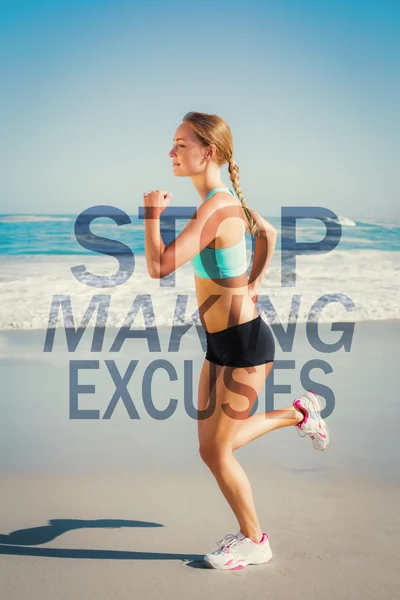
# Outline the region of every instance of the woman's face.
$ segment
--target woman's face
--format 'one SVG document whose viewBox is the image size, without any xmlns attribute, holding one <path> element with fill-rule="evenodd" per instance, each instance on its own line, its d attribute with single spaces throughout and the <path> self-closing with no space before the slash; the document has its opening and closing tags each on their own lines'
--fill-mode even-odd
<svg viewBox="0 0 400 600">
<path fill-rule="evenodd" d="M 184 122 L 177 129 L 173 140 L 174 145 L 168 156 L 172 157 L 173 168 L 173 174 L 176 176 L 188 176 L 203 172 L 208 164 L 205 158 L 207 151 L 207 147 L 203 146 L 197 137 L 190 125 Z"/>
</svg>

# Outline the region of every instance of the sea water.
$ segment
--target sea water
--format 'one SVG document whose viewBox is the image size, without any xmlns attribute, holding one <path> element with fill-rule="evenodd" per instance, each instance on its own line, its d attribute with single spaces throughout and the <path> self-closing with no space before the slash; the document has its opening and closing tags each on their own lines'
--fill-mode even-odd
<svg viewBox="0 0 400 600">
<path fill-rule="evenodd" d="M 92 274 L 113 276 L 118 270 L 119 263 L 115 257 L 89 251 L 79 244 L 74 233 L 76 215 L 8 215 L 0 215 L 0 330 L 15 329 L 42 329 L 48 326 L 50 308 L 55 295 L 69 296 L 76 327 L 95 293 L 111 295 L 109 310 L 102 324 L 117 327 L 121 326 L 135 298 L 139 295 L 153 314 L 157 326 L 168 326 L 185 322 L 194 315 L 193 322 L 199 323 L 192 268 L 189 262 L 181 266 L 176 272 L 161 280 L 151 279 L 148 274 L 144 252 L 144 222 L 137 217 L 131 215 L 131 223 L 119 227 L 112 219 L 98 218 L 91 225 L 91 231 L 96 235 L 123 243 L 131 249 L 134 255 L 135 264 L 132 276 L 121 285 L 110 288 L 95 288 L 77 281 L 70 268 L 83 264 Z M 285 267 L 281 250 L 283 236 L 289 233 L 282 229 L 279 217 L 264 217 L 278 229 L 276 251 L 264 277 L 260 295 L 268 298 L 268 302 L 259 304 L 262 316 L 271 323 L 285 323 L 294 319 L 301 323 L 317 317 L 322 322 L 400 319 L 400 222 L 378 219 L 353 220 L 348 217 L 338 217 L 342 227 L 341 239 L 334 249 L 325 254 L 309 252 L 296 258 L 295 273 L 295 285 L 288 285 L 284 273 Z M 326 226 L 316 219 L 298 220 L 295 234 L 297 242 L 316 242 L 325 238 Z M 251 268 L 251 237 L 246 233 L 249 273 Z M 143 328 L 146 319 L 140 310 L 134 325 Z M 320 298 L 328 298 L 328 304 L 319 312 L 315 308 Z M 179 235 L 186 223 L 178 220 L 175 235 Z M 64 326 L 61 316 L 56 326 Z"/>
</svg>

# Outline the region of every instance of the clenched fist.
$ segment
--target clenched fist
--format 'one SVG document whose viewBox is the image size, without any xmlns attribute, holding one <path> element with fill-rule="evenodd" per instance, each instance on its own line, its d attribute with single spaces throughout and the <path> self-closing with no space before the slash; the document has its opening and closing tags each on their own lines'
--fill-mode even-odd
<svg viewBox="0 0 400 600">
<path fill-rule="evenodd" d="M 157 209 L 160 214 L 165 210 L 169 203 L 172 195 L 171 193 L 164 190 L 154 190 L 149 193 L 144 193 L 144 205 L 145 207 Z"/>
</svg>

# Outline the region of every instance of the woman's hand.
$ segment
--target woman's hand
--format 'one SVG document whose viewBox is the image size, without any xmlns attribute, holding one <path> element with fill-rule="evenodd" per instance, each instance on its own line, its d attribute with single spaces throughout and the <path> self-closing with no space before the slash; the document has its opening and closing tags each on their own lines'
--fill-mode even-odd
<svg viewBox="0 0 400 600">
<path fill-rule="evenodd" d="M 171 198 L 172 194 L 163 190 L 156 190 L 149 193 L 144 193 L 144 204 L 145 208 L 158 209 L 157 213 L 161 214 L 165 210 L 169 203 Z"/>
</svg>

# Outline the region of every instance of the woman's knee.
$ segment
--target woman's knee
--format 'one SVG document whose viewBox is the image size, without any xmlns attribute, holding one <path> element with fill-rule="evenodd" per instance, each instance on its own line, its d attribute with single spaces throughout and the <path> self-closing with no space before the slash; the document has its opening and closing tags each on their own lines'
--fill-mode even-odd
<svg viewBox="0 0 400 600">
<path fill-rule="evenodd" d="M 200 442 L 199 449 L 199 453 L 204 463 L 210 467 L 212 466 L 217 468 L 219 465 L 223 465 L 225 461 L 228 456 L 232 451 L 230 447 L 213 442 Z"/>
<path fill-rule="evenodd" d="M 205 464 L 209 464 L 211 462 L 212 456 L 212 450 L 209 445 L 203 444 L 200 440 L 199 449 L 199 453 L 201 458 Z"/>
</svg>

